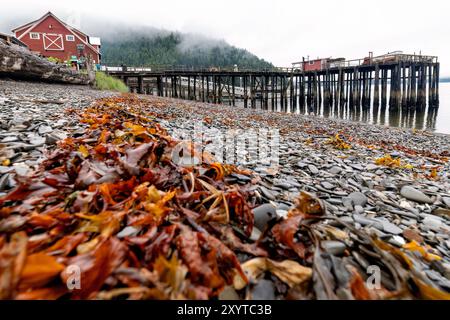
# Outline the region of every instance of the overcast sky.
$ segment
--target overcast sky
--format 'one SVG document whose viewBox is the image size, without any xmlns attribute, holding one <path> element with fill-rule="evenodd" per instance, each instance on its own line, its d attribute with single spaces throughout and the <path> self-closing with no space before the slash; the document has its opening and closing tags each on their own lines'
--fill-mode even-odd
<svg viewBox="0 0 450 320">
<path fill-rule="evenodd" d="M 299 1 L 283 0 L 142 0 L 111 1 L 103 0 L 79 0 L 75 1 L 49 0 L 32 1 L 18 0 L 10 1 L 2 0 L 0 12 L 0 32 L 9 32 L 12 27 L 38 18 L 48 11 L 52 11 L 62 19 L 75 24 L 83 30 L 83 22 L 98 17 L 100 22 L 97 27 L 102 29 L 103 21 L 117 21 L 122 23 L 139 24 L 172 30 L 198 33 L 225 40 L 231 44 L 248 50 L 278 66 L 289 66 L 291 62 L 298 61 L 303 57 L 345 57 L 349 59 L 364 57 L 371 51 L 376 55 L 392 51 L 401 50 L 407 53 L 420 53 L 440 56 L 442 75 L 450 77 L 450 2 L 442 0 L 348 0 L 333 1 L 329 0 Z"/>
</svg>

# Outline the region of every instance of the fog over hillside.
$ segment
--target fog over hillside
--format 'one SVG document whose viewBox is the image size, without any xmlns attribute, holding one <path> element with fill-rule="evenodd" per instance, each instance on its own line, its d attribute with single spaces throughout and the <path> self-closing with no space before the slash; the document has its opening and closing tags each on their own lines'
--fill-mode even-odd
<svg viewBox="0 0 450 320">
<path fill-rule="evenodd" d="M 272 64 L 243 49 L 232 46 L 222 39 L 216 39 L 201 34 L 189 33 L 167 30 L 139 24 L 119 23 L 84 15 L 82 20 L 70 16 L 66 22 L 93 36 L 102 37 L 102 59 L 104 64 L 115 65 L 123 64 L 130 65 L 180 65 L 198 67 L 230 67 L 235 65 L 246 68 L 271 68 Z M 0 27 L 5 32 L 19 25 L 31 21 L 24 16 L 2 21 Z"/>
</svg>

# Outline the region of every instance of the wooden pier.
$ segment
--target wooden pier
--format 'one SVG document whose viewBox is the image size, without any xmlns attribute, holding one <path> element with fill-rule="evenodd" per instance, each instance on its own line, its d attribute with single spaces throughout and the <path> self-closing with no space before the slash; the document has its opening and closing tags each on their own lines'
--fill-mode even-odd
<svg viewBox="0 0 450 320">
<path fill-rule="evenodd" d="M 389 109 L 391 111 L 406 109 L 422 110 L 428 106 L 433 109 L 439 107 L 439 63 L 437 57 L 418 55 L 394 54 L 329 64 L 320 70 L 304 71 L 300 68 L 274 68 L 270 70 L 247 70 L 168 68 L 135 68 L 125 67 L 107 68 L 106 72 L 123 80 L 133 92 L 213 103 L 224 103 L 235 105 L 240 100 L 244 107 L 293 112 L 313 112 L 322 106 L 326 108 L 353 107 Z"/>
</svg>

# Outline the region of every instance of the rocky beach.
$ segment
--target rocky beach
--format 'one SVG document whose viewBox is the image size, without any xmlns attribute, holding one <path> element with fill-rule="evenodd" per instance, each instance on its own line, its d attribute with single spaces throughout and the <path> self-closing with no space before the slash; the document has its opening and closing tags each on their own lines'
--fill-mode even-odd
<svg viewBox="0 0 450 320">
<path fill-rule="evenodd" d="M 0 252 L 5 256 L 11 248 L 10 235 L 26 231 L 29 250 L 36 255 L 43 250 L 56 259 L 50 263 L 68 266 L 68 260 L 84 255 L 80 263 L 99 248 L 114 248 L 123 243 L 132 248 L 133 256 L 124 254 L 113 266 L 108 266 L 108 278 L 77 297 L 106 299 L 124 295 L 133 299 L 149 298 L 290 299 L 447 299 L 450 295 L 450 137 L 425 131 L 407 130 L 341 120 L 146 96 L 129 95 L 118 100 L 107 100 L 117 94 L 76 86 L 56 85 L 0 80 L 0 215 Z M 77 219 L 85 219 L 81 228 L 73 229 L 74 221 L 48 213 L 53 202 L 44 208 L 34 198 L 16 194 L 28 184 L 26 178 L 39 179 L 51 173 L 54 180 L 50 186 L 65 193 L 64 200 L 54 198 L 54 203 L 65 202 L 75 189 L 85 192 L 84 197 L 94 197 L 93 185 L 116 182 L 122 171 L 117 170 L 115 178 L 106 179 L 106 167 L 98 165 L 91 177 L 80 186 L 56 177 L 58 157 L 55 152 L 69 149 L 82 155 L 81 159 L 99 159 L 100 149 L 94 146 L 104 144 L 130 130 L 136 138 L 125 142 L 128 148 L 145 149 L 138 157 L 123 146 L 115 151 L 129 160 L 127 166 L 118 158 L 128 175 L 143 177 L 131 164 L 143 166 L 141 158 L 148 152 L 147 140 L 137 139 L 147 125 L 150 138 L 166 148 L 172 148 L 172 140 L 165 138 L 195 131 L 199 124 L 217 135 L 239 135 L 254 130 L 264 129 L 278 134 L 276 159 L 258 158 L 256 162 L 235 161 L 232 169 L 214 162 L 194 164 L 204 169 L 182 169 L 172 166 L 167 173 L 173 183 L 153 183 L 161 193 L 152 200 L 171 202 L 168 195 L 175 190 L 184 190 L 162 222 L 137 223 L 129 211 L 107 235 L 108 240 L 97 239 L 96 234 L 104 235 L 104 229 L 87 225 L 91 211 L 77 213 Z M 17 291 L 10 289 L 9 298 L 58 298 L 68 293 L 55 288 L 55 272 L 42 281 L 29 280 Z M 47 248 L 58 240 L 55 224 L 37 223 L 36 215 L 47 215 L 65 224 L 57 230 L 73 237 L 85 234 L 64 254 Z M 181 259 L 187 267 L 182 275 L 170 275 L 171 279 L 186 279 L 190 284 L 174 283 L 160 269 L 170 270 Z M 109 107 L 125 119 L 114 125 L 106 118 L 95 127 L 89 115 L 98 122 L 100 111 L 108 114 Z M 170 252 L 164 247 L 176 244 L 178 254 L 157 262 L 151 257 L 154 252 Z M 380 286 L 371 287 L 368 283 L 373 265 L 381 271 Z M 262 153 L 249 137 L 247 148 L 239 159 Z M 124 199 L 109 202 L 106 212 L 113 212 Z M 206 252 L 218 252 L 224 260 L 213 261 Z M 244 196 L 245 204 L 238 204 L 232 189 Z M 194 259 L 202 259 L 212 268 L 203 270 Z M 189 256 L 186 252 L 195 250 L 200 246 L 198 257 Z M 222 268 L 237 269 L 232 276 Z M 208 175 L 212 167 L 222 174 Z M 101 105 L 93 111 L 88 108 L 95 103 Z M 149 243 L 158 243 L 162 248 L 150 247 Z M 104 127 L 113 138 L 101 133 Z M 229 216 L 224 224 L 222 210 Z M 175 241 L 164 242 L 162 235 Z M 211 142 L 204 141 L 205 150 Z M 76 147 L 68 146 L 70 140 Z"/>
</svg>

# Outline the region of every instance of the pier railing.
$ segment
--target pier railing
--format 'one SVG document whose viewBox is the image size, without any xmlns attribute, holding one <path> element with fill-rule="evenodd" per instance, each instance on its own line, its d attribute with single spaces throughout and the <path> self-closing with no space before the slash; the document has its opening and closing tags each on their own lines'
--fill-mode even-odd
<svg viewBox="0 0 450 320">
<path fill-rule="evenodd" d="M 254 68 L 245 68 L 233 66 L 225 67 L 192 66 L 182 65 L 149 65 L 147 66 L 102 66 L 100 70 L 108 72 L 134 72 L 138 73 L 143 72 L 153 72 L 151 73 L 166 72 L 172 73 L 179 72 L 237 72 L 241 73 L 250 72 L 273 72 L 294 73 L 303 72 L 302 66 L 280 67 Z M 438 56 L 433 56 L 395 53 L 385 55 L 342 61 L 330 61 L 324 65 L 320 70 L 334 69 L 356 67 L 402 63 L 438 63 Z"/>
</svg>

